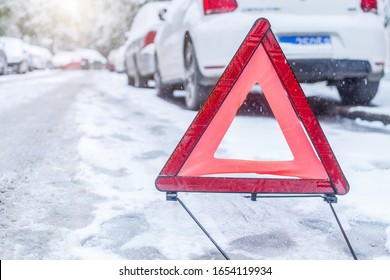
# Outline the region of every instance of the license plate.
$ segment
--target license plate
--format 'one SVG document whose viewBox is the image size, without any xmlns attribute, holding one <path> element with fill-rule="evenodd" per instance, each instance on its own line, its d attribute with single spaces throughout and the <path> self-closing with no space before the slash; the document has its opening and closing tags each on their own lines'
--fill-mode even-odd
<svg viewBox="0 0 390 280">
<path fill-rule="evenodd" d="M 298 45 L 318 45 L 331 44 L 331 36 L 279 36 L 278 39 L 280 43 L 288 43 Z"/>
</svg>

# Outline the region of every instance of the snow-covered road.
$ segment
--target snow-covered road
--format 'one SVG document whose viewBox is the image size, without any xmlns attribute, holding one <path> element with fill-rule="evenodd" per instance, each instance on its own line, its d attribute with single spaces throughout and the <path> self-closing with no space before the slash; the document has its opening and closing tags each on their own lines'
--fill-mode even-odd
<svg viewBox="0 0 390 280">
<path fill-rule="evenodd" d="M 153 89 L 137 89 L 127 86 L 125 76 L 104 71 L 46 71 L 26 74 L 0 77 L 0 240 L 0 259 L 221 259 L 222 257 L 178 203 L 165 201 L 165 195 L 154 188 L 154 180 L 194 117 L 196 113 L 183 109 L 180 103 L 171 103 L 157 97 Z M 269 199 L 253 202 L 239 194 L 204 194 L 187 193 L 179 195 L 232 259 L 351 259 L 350 254 L 329 208 L 321 199 Z M 351 186 L 350 193 L 339 198 L 339 203 L 334 206 L 339 215 L 358 257 L 362 259 L 390 259 L 390 187 L 388 183 L 390 176 L 390 127 L 382 124 L 326 117 L 319 121 Z M 259 154 L 266 159 L 287 158 L 291 155 L 273 118 L 258 116 L 238 116 L 216 154 L 223 157 L 258 158 Z M 373 102 L 379 106 L 375 110 L 390 112 L 390 82 L 384 79 L 379 95 Z M 317 85 L 304 87 L 306 93 L 337 98 L 333 91 Z"/>
</svg>

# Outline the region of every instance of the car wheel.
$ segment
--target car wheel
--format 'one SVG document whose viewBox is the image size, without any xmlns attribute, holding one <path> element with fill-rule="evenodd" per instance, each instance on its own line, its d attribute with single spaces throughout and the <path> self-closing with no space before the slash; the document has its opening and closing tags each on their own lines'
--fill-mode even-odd
<svg viewBox="0 0 390 280">
<path fill-rule="evenodd" d="M 157 91 L 157 95 L 163 98 L 168 98 L 173 96 L 173 93 L 174 89 L 172 86 L 164 84 L 162 81 L 162 80 L 159 68 L 157 62 L 157 57 L 156 60 L 156 70 L 153 76 L 155 82 L 155 86 Z"/>
<path fill-rule="evenodd" d="M 379 81 L 375 81 L 373 82 L 369 81 L 365 78 L 357 78 L 353 79 L 347 79 L 341 82 L 337 87 L 340 96 L 343 103 L 347 105 L 365 105 L 369 104 L 372 99 L 374 98 L 377 93 L 379 85 Z"/>
<path fill-rule="evenodd" d="M 186 91 L 185 102 L 188 109 L 195 110 L 199 110 L 205 101 L 208 96 L 210 92 L 210 88 L 200 84 L 201 75 L 196 58 L 193 43 L 188 39 L 185 49 L 184 54 L 185 74 L 185 78 L 184 87 Z"/>
<path fill-rule="evenodd" d="M 27 72 L 28 70 L 28 66 L 26 62 L 24 61 L 22 61 L 22 62 L 18 64 L 17 69 L 17 73 L 19 74 L 23 74 Z"/>
<path fill-rule="evenodd" d="M 134 86 L 138 88 L 147 88 L 148 86 L 148 79 L 144 78 L 140 75 L 138 70 L 136 66 L 135 70 L 134 85 Z"/>
<path fill-rule="evenodd" d="M 128 74 L 126 74 L 127 76 L 128 85 L 133 86 L 134 86 L 135 82 L 135 81 L 134 77 L 133 77 Z"/>
</svg>

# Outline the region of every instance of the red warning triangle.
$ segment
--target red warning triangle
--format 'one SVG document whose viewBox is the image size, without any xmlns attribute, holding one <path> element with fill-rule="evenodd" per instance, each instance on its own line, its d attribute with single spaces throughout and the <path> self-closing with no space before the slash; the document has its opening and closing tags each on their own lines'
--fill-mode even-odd
<svg viewBox="0 0 390 280">
<path fill-rule="evenodd" d="M 190 191 L 199 192 L 233 192 L 256 193 L 344 194 L 348 192 L 349 186 L 321 128 L 274 35 L 267 20 L 259 19 L 252 28 L 223 74 L 206 102 L 188 129 L 156 180 L 157 190 L 168 192 Z M 238 110 L 255 84 L 260 85 L 290 149 L 293 156 L 293 160 L 283 161 L 263 161 L 215 158 L 215 154 L 222 140 L 234 119 Z M 285 176 L 290 178 L 250 178 L 223 176 L 223 174 L 252 174 L 250 173 Z"/>
</svg>

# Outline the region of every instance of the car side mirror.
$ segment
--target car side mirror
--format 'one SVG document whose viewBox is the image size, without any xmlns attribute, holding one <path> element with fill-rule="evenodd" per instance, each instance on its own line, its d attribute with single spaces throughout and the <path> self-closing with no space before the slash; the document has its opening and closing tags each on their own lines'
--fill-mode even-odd
<svg viewBox="0 0 390 280">
<path fill-rule="evenodd" d="M 166 16 L 167 10 L 168 9 L 165 8 L 161 9 L 158 13 L 158 15 L 161 21 L 166 21 Z"/>
</svg>

